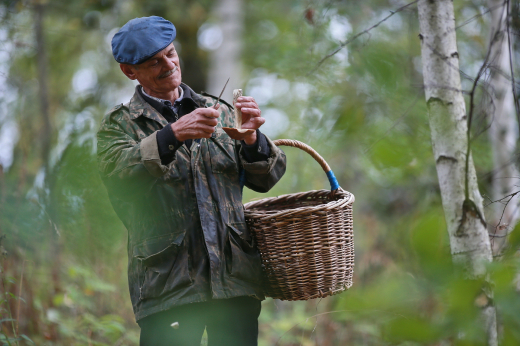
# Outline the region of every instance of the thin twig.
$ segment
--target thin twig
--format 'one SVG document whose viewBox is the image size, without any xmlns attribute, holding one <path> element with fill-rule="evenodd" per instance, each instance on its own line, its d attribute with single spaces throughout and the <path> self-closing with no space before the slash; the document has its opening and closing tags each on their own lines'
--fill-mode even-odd
<svg viewBox="0 0 520 346">
<path fill-rule="evenodd" d="M 474 16 L 467 20 L 463 23 L 460 25 L 455 27 L 455 31 L 456 30 L 468 24 L 476 19 L 483 16 L 488 13 L 495 10 L 496 9 L 501 7 L 504 5 L 497 5 L 497 6 L 490 8 L 489 8 L 485 11 Z"/>
<path fill-rule="evenodd" d="M 19 345 L 17 338 L 17 334 L 13 317 L 10 305 L 8 294 L 5 283 L 5 272 L 3 260 L 4 258 L 4 254 L 0 252 L 0 283 L 2 288 L 3 294 L 3 298 L 7 306 L 7 312 L 10 320 L 14 338 L 15 338 L 16 345 Z M 3 239 L 5 239 L 5 235 L 0 235 L 0 250 L 1 248 L 1 244 Z M 10 346 L 11 344 L 9 339 L 6 334 L 7 341 Z"/>
<path fill-rule="evenodd" d="M 485 196 L 490 202 L 483 207 L 486 207 L 494 203 L 499 203 L 503 204 L 503 200 L 507 199 L 505 202 L 500 218 L 498 221 L 492 234 L 487 234 L 492 238 L 491 242 L 491 246 L 493 247 L 495 238 L 503 238 L 507 237 L 510 233 L 510 230 L 507 231 L 505 235 L 497 235 L 497 233 L 498 229 L 502 222 L 503 217 L 508 206 L 510 202 L 516 195 L 520 193 L 520 189 L 519 191 L 514 192 L 494 201 L 492 200 L 487 196 Z M 510 222 L 510 220 L 507 221 Z"/>
<path fill-rule="evenodd" d="M 511 233 L 507 233 L 502 235 L 494 234 L 488 234 L 489 237 L 492 238 L 492 243 L 495 237 L 496 238 L 506 238 Z M 492 244 L 493 246 L 493 243 Z"/>
<path fill-rule="evenodd" d="M 485 58 L 483 63 L 480 68 L 473 84 L 472 90 L 470 94 L 470 106 L 468 114 L 467 129 L 467 145 L 465 165 L 465 199 L 469 201 L 469 159 L 471 147 L 471 126 L 473 117 L 474 109 L 474 101 L 475 91 L 477 87 L 479 80 L 488 66 L 488 62 L 491 54 L 493 44 L 497 43 L 496 42 L 496 38 L 500 31 L 497 29 L 496 34 L 492 35 L 492 39 Z M 497 27 L 500 28 L 500 22 Z"/>
<path fill-rule="evenodd" d="M 18 297 L 17 308 L 17 312 L 16 317 L 17 315 L 16 328 L 17 334 L 19 333 L 19 329 L 20 311 L 21 297 L 22 291 L 23 279 L 25 264 L 26 260 L 24 258 L 22 265 L 21 275 L 20 282 Z"/>
<path fill-rule="evenodd" d="M 502 211 L 500 218 L 497 223 L 494 230 L 493 236 L 496 236 L 497 234 L 498 229 L 501 224 L 502 220 L 506 210 L 509 203 L 512 199 L 516 193 L 507 200 Z M 495 237 L 492 237 L 491 244 L 492 249 L 494 245 L 494 241 Z M 506 233 L 508 233 L 507 231 Z"/>
<path fill-rule="evenodd" d="M 511 37 L 510 30 L 510 1 L 506 0 L 506 9 L 507 13 L 506 20 L 507 31 L 508 43 L 508 47 L 510 67 L 512 84 L 513 98 L 515 106 L 519 128 L 520 128 L 520 106 L 519 101 L 516 94 L 516 90 L 514 73 L 512 53 Z"/>
<path fill-rule="evenodd" d="M 313 330 L 311 332 L 310 337 L 312 337 L 312 335 L 315 331 L 318 325 L 318 316 L 316 316 L 315 324 Z M 315 307 L 316 313 L 318 313 L 318 306 L 321 302 L 323 298 L 322 296 L 316 305 L 316 309 Z M 316 336 L 315 335 L 317 341 L 317 334 Z"/>
<path fill-rule="evenodd" d="M 506 228 L 506 234 L 502 235 L 493 234 L 488 236 L 492 237 L 494 241 L 494 238 L 507 238 L 511 233 L 514 229 L 510 226 Z M 505 240 L 496 251 L 497 254 L 501 254 L 504 248 L 507 244 L 507 243 Z M 515 213 L 518 211 L 519 207 L 517 205 L 514 211 Z"/>
<path fill-rule="evenodd" d="M 406 110 L 394 123 L 383 135 L 370 145 L 370 147 L 365 150 L 364 153 L 365 155 L 372 150 L 372 149 L 376 144 L 387 136 L 401 121 L 405 116 L 409 114 L 409 113 L 413 108 L 416 104 L 419 98 L 417 95 L 414 101 L 411 106 L 409 106 Z"/>
<path fill-rule="evenodd" d="M 441 58 L 442 62 L 454 70 L 459 72 L 461 76 L 470 81 L 479 85 L 483 84 L 484 88 L 483 89 L 487 94 L 487 88 L 490 85 L 485 81 L 481 81 L 479 84 L 479 81 L 467 74 L 458 67 L 457 67 L 450 62 L 446 58 L 443 54 L 438 51 L 431 45 L 425 43 L 428 48 L 436 55 Z M 471 91 L 459 90 L 460 89 L 446 87 L 435 85 L 423 85 L 426 87 L 434 87 L 441 88 L 447 90 L 459 91 L 465 94 L 471 95 Z"/>
<path fill-rule="evenodd" d="M 377 27 L 384 22 L 397 13 L 402 11 L 408 7 L 418 2 L 418 0 L 416 0 L 395 10 L 390 12 L 390 14 L 380 21 L 367 29 L 355 35 L 351 38 L 342 43 L 332 52 L 328 54 L 319 61 L 314 68 L 307 75 L 314 73 L 324 62 L 324 61 L 328 59 L 336 54 L 346 46 L 364 34 L 368 34 L 371 30 Z"/>
<path fill-rule="evenodd" d="M 499 257 L 503 255 L 503 250 L 507 245 L 508 244 L 507 241 L 503 241 L 499 248 L 496 250 L 496 254 L 498 254 L 493 256 L 494 257 Z M 509 227 L 506 230 L 506 234 L 502 235 L 493 235 L 493 239 L 496 238 L 507 238 L 511 233 L 514 229 L 515 228 Z M 518 206 L 515 208 L 515 212 L 517 212 L 519 208 Z M 492 237 L 492 235 L 489 236 Z"/>
<path fill-rule="evenodd" d="M 486 181 L 489 179 L 519 179 L 520 181 L 520 176 L 502 177 L 495 177 L 493 176 L 516 162 L 517 157 L 514 157 L 517 155 L 513 155 L 513 157 L 506 162 L 503 163 L 502 166 L 496 168 L 484 174 L 483 173 L 479 179 L 479 183 L 481 181 Z"/>
<path fill-rule="evenodd" d="M 486 204 L 485 207 L 486 207 L 494 203 L 501 202 L 505 199 L 509 197 L 513 197 L 519 193 L 520 193 L 520 191 L 515 191 L 517 192 L 512 193 L 501 198 L 497 200 L 493 201 L 488 197 L 486 196 L 490 201 L 490 203 Z"/>
</svg>

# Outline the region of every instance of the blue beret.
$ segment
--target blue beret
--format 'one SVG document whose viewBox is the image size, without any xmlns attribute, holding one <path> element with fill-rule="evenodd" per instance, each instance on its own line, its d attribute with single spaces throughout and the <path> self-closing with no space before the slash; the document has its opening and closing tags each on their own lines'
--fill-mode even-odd
<svg viewBox="0 0 520 346">
<path fill-rule="evenodd" d="M 135 18 L 127 22 L 114 36 L 111 43 L 113 55 L 115 59 L 118 63 L 135 64 L 140 64 L 153 56 L 168 46 L 176 38 L 176 30 L 173 24 L 169 21 L 161 17 L 155 16 L 147 17 Z"/>
</svg>

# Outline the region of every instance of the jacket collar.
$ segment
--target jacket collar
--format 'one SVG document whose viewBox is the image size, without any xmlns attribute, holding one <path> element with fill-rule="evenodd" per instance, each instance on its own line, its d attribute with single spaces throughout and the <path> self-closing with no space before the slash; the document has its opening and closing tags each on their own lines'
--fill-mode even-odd
<svg viewBox="0 0 520 346">
<path fill-rule="evenodd" d="M 134 120 L 135 119 L 142 115 L 161 124 L 162 126 L 166 126 L 168 122 L 158 111 L 147 102 L 144 99 L 138 89 L 140 86 L 138 85 L 132 98 L 129 104 L 129 108 L 130 118 Z M 192 100 L 198 107 L 205 107 L 205 99 L 194 92 L 190 87 L 183 83 L 181 83 L 181 87 L 182 87 L 184 91 L 184 95 L 183 100 L 188 99 Z"/>
<path fill-rule="evenodd" d="M 201 96 L 193 91 L 190 87 L 183 83 L 181 83 L 181 87 L 182 87 L 184 91 L 184 95 L 183 100 L 186 99 L 190 99 L 199 107 L 205 107 L 206 101 L 206 99 Z"/>
<path fill-rule="evenodd" d="M 164 127 L 168 124 L 167 120 L 147 102 L 143 98 L 137 89 L 141 86 L 137 85 L 136 89 L 132 98 L 129 103 L 129 114 L 131 119 L 134 120 L 138 118 L 139 116 L 143 116 L 159 123 Z"/>
</svg>

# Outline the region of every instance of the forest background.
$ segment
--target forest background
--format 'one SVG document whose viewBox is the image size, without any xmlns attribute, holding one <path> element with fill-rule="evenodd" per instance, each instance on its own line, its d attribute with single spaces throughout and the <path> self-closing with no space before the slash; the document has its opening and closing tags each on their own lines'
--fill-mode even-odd
<svg viewBox="0 0 520 346">
<path fill-rule="evenodd" d="M 132 313 L 126 278 L 126 231 L 114 213 L 97 171 L 95 134 L 103 115 L 116 104 L 128 102 L 136 84 L 125 78 L 111 54 L 110 41 L 115 32 L 131 18 L 158 14 L 175 23 L 178 34 L 174 43 L 180 55 L 183 80 L 195 90 L 218 94 L 228 76 L 232 76 L 223 98 L 230 102 L 232 89 L 241 88 L 257 100 L 267 121 L 262 129 L 269 137 L 297 139 L 311 145 L 328 161 L 343 188 L 355 194 L 354 219 L 356 260 L 353 287 L 337 296 L 304 302 L 264 301 L 260 322 L 260 345 L 483 345 L 487 343 L 480 321 L 479 306 L 489 303 L 481 293 L 482 281 L 464 279 L 453 268 L 432 147 L 423 85 L 417 4 L 397 0 L 329 1 L 220 0 L 216 1 L 110 0 L 1 0 L 0 5 L 0 229 L 2 252 L 0 298 L 0 340 L 6 345 L 137 345 L 139 330 Z M 491 115 L 493 62 L 486 59 L 490 46 L 493 13 L 507 5 L 511 69 L 502 71 L 512 90 L 520 71 L 515 61 L 520 61 L 520 12 L 518 2 L 473 0 L 453 2 L 463 94 L 475 96 L 471 146 L 495 261 L 487 267 L 497 313 L 500 345 L 520 344 L 520 303 L 518 288 L 520 230 L 514 230 L 517 216 L 500 219 L 507 203 L 515 215 L 519 202 L 514 191 L 493 192 L 495 182 L 506 179 L 516 188 L 520 176 L 501 174 L 518 160 L 514 141 L 512 154 L 497 168 L 490 127 L 499 115 Z M 282 181 L 266 195 L 245 191 L 244 200 L 330 187 L 325 176 L 309 155 L 287 147 L 288 169 Z M 518 139 L 518 126 L 513 98 L 518 101 L 518 92 L 506 106 L 514 139 Z"/>
</svg>

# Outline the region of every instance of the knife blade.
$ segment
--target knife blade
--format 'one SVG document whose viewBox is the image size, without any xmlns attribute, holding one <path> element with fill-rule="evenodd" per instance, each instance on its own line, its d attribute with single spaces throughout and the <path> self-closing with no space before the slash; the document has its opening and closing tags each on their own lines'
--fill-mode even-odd
<svg viewBox="0 0 520 346">
<path fill-rule="evenodd" d="M 229 77 L 224 86 L 219 96 L 218 97 L 217 101 L 213 107 L 215 110 L 217 106 L 218 105 L 222 95 L 225 90 L 228 83 L 230 79 L 230 77 Z"/>
</svg>

